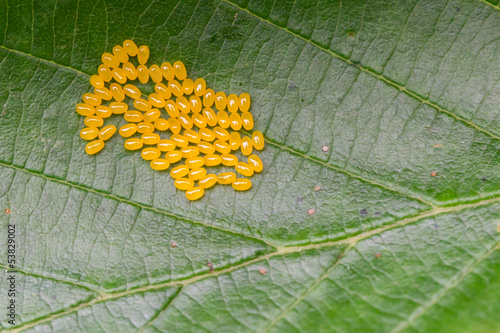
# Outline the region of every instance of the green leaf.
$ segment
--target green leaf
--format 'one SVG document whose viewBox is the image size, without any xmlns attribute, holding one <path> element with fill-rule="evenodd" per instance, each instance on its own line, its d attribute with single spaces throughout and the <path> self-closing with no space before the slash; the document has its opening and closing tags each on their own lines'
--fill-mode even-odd
<svg viewBox="0 0 500 333">
<path fill-rule="evenodd" d="M 7 0 L 0 8 L 0 222 L 3 230 L 0 247 L 7 249 L 7 224 L 16 224 L 17 287 L 18 314 L 14 328 L 1 316 L 2 330 L 43 332 L 207 332 L 391 332 L 490 332 L 500 330 L 499 306 L 500 136 L 500 64 L 497 51 L 500 34 L 500 8 L 497 1 L 476 0 L 375 2 L 371 1 L 171 1 L 41 1 Z M 264 133 L 267 145 L 260 154 L 265 170 L 252 178 L 252 190 L 237 194 L 229 187 L 217 186 L 197 202 L 188 202 L 166 172 L 153 171 L 136 152 L 124 151 L 122 137 L 114 136 L 99 155 L 87 156 L 78 133 L 84 122 L 73 110 L 83 93 L 92 91 L 87 79 L 95 73 L 102 53 L 129 38 L 151 48 L 151 64 L 182 59 L 191 78 L 203 77 L 215 91 L 251 94 L 255 128 Z M 2 272 L 0 303 L 6 305 L 9 286 Z M 7 257 L 0 257 L 0 268 L 7 270 Z M 115 116 L 109 122 L 119 126 L 124 121 Z"/>
</svg>

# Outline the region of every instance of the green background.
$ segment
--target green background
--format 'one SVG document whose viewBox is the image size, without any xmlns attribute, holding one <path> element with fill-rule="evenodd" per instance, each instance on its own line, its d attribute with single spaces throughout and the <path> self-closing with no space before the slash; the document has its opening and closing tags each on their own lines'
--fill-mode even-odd
<svg viewBox="0 0 500 333">
<path fill-rule="evenodd" d="M 18 314 L 16 332 L 496 332 L 500 331 L 500 254 L 499 249 L 500 197 L 500 8 L 497 3 L 476 0 L 342 1 L 78 1 L 0 0 L 0 198 L 1 248 L 6 248 L 7 223 L 17 224 Z M 183 60 L 191 78 L 203 77 L 214 91 L 251 94 L 255 128 L 265 134 L 267 147 L 259 154 L 266 168 L 252 177 L 253 187 L 249 192 L 236 193 L 229 187 L 217 186 L 196 202 L 188 202 L 167 173 L 153 171 L 137 152 L 124 151 L 122 137 L 114 136 L 99 155 L 87 156 L 78 133 L 84 122 L 74 109 L 82 94 L 90 91 L 89 76 L 95 74 L 102 53 L 130 38 L 151 48 L 151 63 Z M 6 256 L 0 257 L 0 304 L 7 305 Z M 12 330 L 2 313 L 0 327 Z M 125 122 L 116 116 L 110 122 L 118 126 Z M 206 262 L 212 262 L 216 272 L 211 272 Z"/>
</svg>

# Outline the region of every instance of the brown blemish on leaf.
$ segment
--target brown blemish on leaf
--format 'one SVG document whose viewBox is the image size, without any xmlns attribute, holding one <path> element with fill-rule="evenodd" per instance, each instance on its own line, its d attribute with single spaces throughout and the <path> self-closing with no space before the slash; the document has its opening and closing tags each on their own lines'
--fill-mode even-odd
<svg viewBox="0 0 500 333">
<path fill-rule="evenodd" d="M 170 244 L 172 248 L 173 247 L 174 248 L 178 246 L 178 244 L 174 241 L 173 240 Z"/>
<path fill-rule="evenodd" d="M 329 147 L 325 145 L 322 147 L 322 151 L 324 152 L 328 152 L 329 151 Z"/>
<path fill-rule="evenodd" d="M 209 267 L 210 271 L 210 272 L 214 272 L 214 267 L 212 262 L 208 261 L 206 265 Z"/>
<path fill-rule="evenodd" d="M 313 189 L 316 191 L 322 190 L 321 189 L 321 187 L 319 186 L 317 186 Z"/>
<path fill-rule="evenodd" d="M 315 213 L 315 209 L 311 208 L 312 209 L 308 209 L 307 213 L 310 215 L 314 214 Z"/>
<path fill-rule="evenodd" d="M 259 273 L 264 275 L 265 273 L 266 275 L 267 271 L 266 269 L 262 267 L 262 268 L 259 269 Z"/>
<path fill-rule="evenodd" d="M 5 213 L 8 214 L 12 213 L 11 212 L 11 210 L 9 209 L 5 209 Z"/>
<path fill-rule="evenodd" d="M 436 171 L 432 171 L 431 174 L 432 177 L 434 177 L 438 174 L 437 173 Z"/>
<path fill-rule="evenodd" d="M 376 254 L 376 258 L 380 258 L 381 255 L 378 251 Z"/>
<path fill-rule="evenodd" d="M 440 148 L 443 146 L 441 144 L 437 144 L 432 147 L 436 148 Z"/>
</svg>

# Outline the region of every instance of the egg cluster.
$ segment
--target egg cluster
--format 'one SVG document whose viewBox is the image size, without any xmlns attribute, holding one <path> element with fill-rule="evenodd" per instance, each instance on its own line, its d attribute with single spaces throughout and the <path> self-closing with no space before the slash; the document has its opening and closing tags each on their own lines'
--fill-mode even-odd
<svg viewBox="0 0 500 333">
<path fill-rule="evenodd" d="M 241 136 L 238 131 L 243 128 L 250 132 L 253 128 L 253 117 L 249 111 L 251 100 L 247 93 L 227 95 L 223 92 L 217 92 L 207 87 L 204 78 L 199 78 L 194 81 L 187 77 L 186 68 L 180 60 L 172 64 L 165 62 L 159 66 L 155 64 L 146 67 L 150 52 L 148 47 L 144 45 L 139 47 L 131 40 L 126 40 L 122 46 L 118 45 L 113 48 L 113 53 L 104 53 L 97 74 L 90 77 L 90 82 L 94 89 L 94 93 L 85 93 L 82 98 L 84 103 L 76 105 L 76 112 L 85 117 L 85 126 L 80 133 L 81 138 L 90 141 L 84 148 L 90 156 L 104 149 L 105 143 L 118 131 L 114 125 L 104 126 L 104 120 L 112 115 L 122 115 L 128 123 L 119 128 L 118 133 L 126 139 L 124 146 L 126 150 L 142 150 L 142 159 L 149 161 L 154 170 L 166 170 L 175 163 L 180 164 L 170 169 L 170 174 L 175 180 L 175 187 L 186 192 L 187 200 L 197 200 L 203 196 L 205 190 L 217 184 L 231 184 L 236 191 L 248 190 L 251 186 L 251 181 L 246 178 L 236 178 L 235 172 L 226 172 L 218 174 L 207 174 L 206 168 L 220 165 L 234 167 L 236 172 L 246 177 L 250 177 L 256 172 L 262 171 L 263 165 L 259 157 L 252 153 L 254 149 L 261 150 L 265 147 L 262 133 L 256 130 L 249 136 Z M 143 84 L 153 80 L 155 92 L 144 98 L 140 89 L 132 83 L 126 84 L 127 80 L 132 81 L 137 79 Z M 240 150 L 248 162 L 239 161 L 237 156 L 230 152 Z M 135 67 L 130 61 L 130 57 L 136 57 L 139 65 Z M 130 109 L 126 101 L 129 97 L 135 109 Z"/>
</svg>

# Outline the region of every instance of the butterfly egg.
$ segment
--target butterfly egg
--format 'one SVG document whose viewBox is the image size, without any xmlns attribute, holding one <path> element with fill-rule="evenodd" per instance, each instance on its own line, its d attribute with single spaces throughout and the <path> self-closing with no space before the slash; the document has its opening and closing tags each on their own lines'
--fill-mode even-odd
<svg viewBox="0 0 500 333">
<path fill-rule="evenodd" d="M 94 88 L 94 94 L 95 94 L 101 98 L 103 100 L 110 100 L 114 97 L 113 96 L 110 90 L 105 87 L 101 88 Z"/>
<path fill-rule="evenodd" d="M 229 127 L 230 125 L 230 121 L 229 116 L 226 111 L 220 111 L 217 113 L 217 117 L 218 123 L 220 127 L 225 129 Z"/>
<path fill-rule="evenodd" d="M 218 122 L 218 119 L 214 111 L 210 108 L 204 108 L 202 114 L 203 112 L 203 116 L 206 118 L 207 122 L 207 125 L 211 127 L 216 126 Z"/>
<path fill-rule="evenodd" d="M 165 101 L 159 94 L 155 93 L 151 93 L 148 97 L 148 100 L 152 106 L 159 108 L 161 108 L 165 106 Z"/>
<path fill-rule="evenodd" d="M 179 165 L 179 166 L 173 168 L 170 172 L 171 177 L 174 179 L 176 179 L 181 178 L 185 176 L 189 173 L 189 169 L 187 166 L 183 165 Z"/>
<path fill-rule="evenodd" d="M 154 120 L 154 125 L 155 129 L 161 131 L 165 131 L 169 128 L 170 124 L 169 123 L 166 119 L 162 118 L 157 118 L 159 119 Z"/>
<path fill-rule="evenodd" d="M 137 124 L 137 132 L 141 134 L 150 133 L 154 132 L 155 128 L 154 125 L 148 122 L 141 122 Z"/>
<path fill-rule="evenodd" d="M 82 97 L 82 99 L 84 103 L 92 106 L 96 106 L 100 105 L 102 101 L 101 97 L 91 93 L 85 93 Z"/>
<path fill-rule="evenodd" d="M 103 141 L 99 139 L 98 140 L 92 141 L 86 144 L 85 150 L 88 155 L 92 155 L 97 153 L 103 149 L 105 145 L 104 141 Z"/>
<path fill-rule="evenodd" d="M 161 152 L 169 152 L 175 150 L 176 145 L 175 144 L 175 143 L 170 140 L 166 139 L 163 139 L 159 141 L 158 140 L 157 147 Z"/>
<path fill-rule="evenodd" d="M 195 131 L 190 129 L 186 129 L 183 134 L 188 141 L 196 144 L 200 142 L 201 138 L 199 134 Z"/>
<path fill-rule="evenodd" d="M 204 95 L 206 88 L 206 82 L 203 78 L 199 78 L 194 81 L 194 92 L 196 96 L 200 97 Z"/>
<path fill-rule="evenodd" d="M 81 115 L 84 116 L 89 116 L 94 115 L 95 111 L 95 110 L 94 106 L 85 103 L 81 103 L 76 106 L 76 112 Z"/>
<path fill-rule="evenodd" d="M 194 201 L 200 199 L 204 194 L 204 189 L 198 186 L 187 190 L 185 194 L 187 199 L 191 201 Z"/>
<path fill-rule="evenodd" d="M 174 79 L 174 72 L 172 66 L 169 62 L 163 62 L 161 66 L 161 70 L 162 74 L 165 79 L 165 80 L 170 81 Z"/>
<path fill-rule="evenodd" d="M 160 141 L 160 137 L 158 134 L 154 133 L 145 133 L 141 135 L 141 139 L 145 145 L 155 145 Z"/>
<path fill-rule="evenodd" d="M 177 104 L 171 100 L 167 100 L 165 103 L 165 109 L 171 118 L 176 118 L 179 114 L 179 110 Z"/>
<path fill-rule="evenodd" d="M 199 97 L 195 95 L 192 95 L 189 99 L 189 105 L 192 112 L 196 114 L 201 112 L 202 106 L 202 105 L 201 101 Z"/>
<path fill-rule="evenodd" d="M 140 98 L 142 94 L 140 90 L 135 86 L 131 84 L 126 84 L 123 88 L 124 93 L 129 97 L 136 99 Z"/>
<path fill-rule="evenodd" d="M 125 74 L 129 80 L 133 80 L 137 79 L 138 73 L 136 67 L 132 64 L 133 63 L 127 62 L 123 64 L 122 69 L 124 70 Z"/>
<path fill-rule="evenodd" d="M 103 88 L 104 86 L 104 80 L 98 75 L 92 75 L 90 78 L 90 84 L 95 88 Z"/>
<path fill-rule="evenodd" d="M 175 180 L 174 184 L 177 189 L 185 191 L 190 189 L 194 187 L 194 181 L 187 178 L 179 178 Z"/>
<path fill-rule="evenodd" d="M 96 116 L 98 116 L 104 119 L 105 118 L 107 118 L 111 116 L 112 112 L 110 107 L 102 105 L 100 105 L 95 108 L 95 112 Z"/>
<path fill-rule="evenodd" d="M 239 97 L 239 109 L 244 113 L 248 112 L 251 102 L 250 97 L 248 93 L 241 93 Z"/>
<path fill-rule="evenodd" d="M 241 114 L 242 124 L 245 130 L 252 130 L 253 128 L 254 123 L 252 114 L 249 112 L 245 112 Z"/>
<path fill-rule="evenodd" d="M 184 80 L 182 84 L 183 91 L 185 95 L 189 95 L 192 94 L 194 87 L 194 82 L 190 79 L 188 78 Z"/>
<path fill-rule="evenodd" d="M 210 144 L 209 142 L 203 141 L 199 141 L 197 145 L 197 147 L 201 153 L 208 155 L 214 154 L 215 150 L 215 149 L 214 145 Z"/>
<path fill-rule="evenodd" d="M 228 141 L 230 137 L 229 132 L 226 130 L 222 128 L 217 126 L 218 127 L 214 127 L 213 131 L 217 139 L 221 140 L 222 141 Z"/>
<path fill-rule="evenodd" d="M 241 151 L 243 155 L 247 156 L 251 154 L 253 149 L 252 141 L 249 137 L 245 137 L 242 139 L 241 146 Z"/>
<path fill-rule="evenodd" d="M 143 45 L 139 47 L 137 56 L 138 60 L 138 62 L 142 65 L 144 65 L 147 61 L 150 55 L 150 51 L 148 47 L 149 46 Z"/>
<path fill-rule="evenodd" d="M 174 74 L 178 80 L 185 80 L 187 76 L 187 74 L 185 66 L 181 61 L 176 61 L 175 63 L 174 61 L 173 68 Z"/>
<path fill-rule="evenodd" d="M 123 43 L 123 47 L 126 52 L 131 56 L 136 56 L 138 52 L 138 48 L 136 44 L 131 40 L 125 40 Z"/>
<path fill-rule="evenodd" d="M 211 130 L 207 128 L 201 128 L 199 131 L 199 133 L 201 140 L 209 142 L 211 142 L 215 140 L 215 133 Z"/>
<path fill-rule="evenodd" d="M 111 102 L 109 105 L 109 107 L 112 113 L 115 114 L 123 114 L 127 112 L 128 110 L 128 106 L 126 103 L 122 102 Z"/>
<path fill-rule="evenodd" d="M 151 110 L 151 103 L 150 103 L 144 99 L 140 98 L 134 100 L 133 104 L 135 108 L 136 108 L 141 111 L 145 112 Z"/>
<path fill-rule="evenodd" d="M 240 148 L 241 142 L 241 135 L 237 132 L 233 132 L 231 134 L 230 133 L 229 144 L 232 150 L 237 150 Z"/>
<path fill-rule="evenodd" d="M 129 57 L 127 53 L 123 47 L 119 45 L 117 45 L 113 47 L 113 55 L 117 58 L 119 62 L 124 63 L 128 62 L 129 61 Z"/>
<path fill-rule="evenodd" d="M 235 155 L 231 154 L 222 154 L 221 157 L 221 163 L 226 166 L 236 166 L 238 163 L 238 159 Z"/>
<path fill-rule="evenodd" d="M 109 89 L 111 92 L 113 98 L 117 101 L 121 102 L 125 99 L 125 95 L 123 89 L 120 84 L 114 83 L 112 84 L 111 84 Z"/>
<path fill-rule="evenodd" d="M 112 70 L 112 75 L 113 77 L 118 83 L 123 84 L 127 81 L 127 77 L 125 71 L 121 68 L 117 67 Z"/>
<path fill-rule="evenodd" d="M 172 94 L 176 96 L 176 97 L 180 97 L 183 95 L 183 91 L 181 86 L 179 82 L 176 80 L 172 80 L 168 81 L 168 87 Z"/>
<path fill-rule="evenodd" d="M 235 173 L 231 172 L 226 172 L 218 175 L 218 180 L 217 180 L 219 184 L 227 185 L 228 184 L 232 184 L 236 177 Z"/>
<path fill-rule="evenodd" d="M 130 123 L 120 127 L 119 132 L 119 133 L 122 137 L 127 138 L 131 136 L 136 133 L 138 128 L 136 124 L 132 123 Z"/>
<path fill-rule="evenodd" d="M 248 157 L 248 164 L 252 167 L 255 172 L 261 172 L 263 169 L 263 164 L 260 158 L 256 155 L 253 154 Z"/>
<path fill-rule="evenodd" d="M 139 81 L 143 84 L 145 84 L 149 82 L 149 70 L 147 66 L 143 65 L 139 65 L 137 68 L 138 76 Z"/>
<path fill-rule="evenodd" d="M 111 69 L 107 66 L 103 64 L 101 64 L 98 68 L 98 75 L 104 80 L 102 81 L 109 82 L 112 78 L 112 74 Z"/>
<path fill-rule="evenodd" d="M 141 153 L 141 157 L 145 160 L 152 160 L 156 159 L 160 157 L 161 153 L 157 148 L 149 147 L 144 149 L 143 149 Z"/>
<path fill-rule="evenodd" d="M 176 104 L 180 112 L 189 113 L 190 111 L 190 105 L 186 97 L 182 96 L 176 99 Z"/>
<path fill-rule="evenodd" d="M 264 139 L 263 134 L 259 131 L 254 131 L 252 135 L 252 140 L 253 148 L 257 150 L 262 150 L 264 147 Z"/>
<path fill-rule="evenodd" d="M 180 150 L 183 158 L 188 158 L 192 157 L 200 155 L 199 154 L 199 150 L 197 147 L 191 146 L 187 146 L 185 147 L 184 147 Z"/>
<path fill-rule="evenodd" d="M 248 164 L 244 162 L 239 162 L 235 167 L 236 171 L 244 176 L 249 177 L 251 177 L 254 173 L 254 171 L 252 167 Z"/>
<path fill-rule="evenodd" d="M 215 98 L 215 94 L 213 90 L 211 89 L 206 89 L 204 94 L 203 97 L 203 104 L 205 108 L 210 108 L 214 104 Z"/>
<path fill-rule="evenodd" d="M 150 165 L 152 169 L 159 171 L 165 170 L 169 168 L 170 164 L 166 159 L 157 158 L 152 160 L 151 161 Z"/>
<path fill-rule="evenodd" d="M 178 119 L 176 118 L 170 118 L 168 119 L 170 130 L 172 133 L 177 134 L 181 132 L 182 127 Z"/>
<path fill-rule="evenodd" d="M 143 121 L 143 114 L 140 112 L 135 110 L 131 110 L 126 112 L 125 111 L 124 118 L 126 121 L 131 122 L 138 123 Z"/>
<path fill-rule="evenodd" d="M 165 99 L 169 99 L 172 95 L 172 94 L 166 85 L 160 82 L 155 85 L 155 90 L 158 95 L 165 100 Z"/>
<path fill-rule="evenodd" d="M 193 126 L 191 119 L 188 114 L 184 112 L 180 112 L 178 118 L 181 125 L 184 129 L 191 129 Z"/>
<path fill-rule="evenodd" d="M 199 168 L 203 166 L 204 164 L 204 158 L 199 156 L 195 156 L 186 159 L 185 164 L 188 168 L 193 169 Z"/>
<path fill-rule="evenodd" d="M 173 164 L 181 160 L 182 159 L 182 155 L 180 151 L 178 150 L 172 150 L 174 151 L 167 152 L 165 156 L 165 158 L 170 162 L 168 163 Z"/>
<path fill-rule="evenodd" d="M 161 112 L 157 109 L 156 108 L 152 108 L 152 109 L 144 113 L 144 121 L 147 122 L 153 122 L 161 116 Z"/>
<path fill-rule="evenodd" d="M 103 64 L 111 68 L 115 68 L 119 66 L 120 64 L 119 60 L 112 54 L 108 53 L 104 53 L 103 55 L 102 53 L 101 59 Z"/>
<path fill-rule="evenodd" d="M 109 125 L 102 128 L 99 133 L 99 138 L 104 141 L 105 141 L 111 138 L 116 132 L 116 127 L 113 125 Z"/>
<path fill-rule="evenodd" d="M 217 183 L 217 176 L 214 174 L 209 174 L 203 177 L 198 181 L 198 185 L 203 188 L 206 189 L 211 187 Z"/>
<path fill-rule="evenodd" d="M 232 184 L 233 189 L 237 190 L 238 191 L 245 191 L 251 188 L 252 183 L 251 182 L 249 179 L 245 179 L 241 178 L 239 179 L 235 179 Z"/>
<path fill-rule="evenodd" d="M 175 143 L 177 147 L 182 148 L 188 146 L 188 141 L 183 135 L 177 134 L 172 134 L 170 138 L 171 141 Z"/>
<path fill-rule="evenodd" d="M 86 126 L 93 127 L 98 127 L 102 126 L 104 122 L 102 118 L 98 116 L 88 116 L 84 119 L 84 123 Z"/>
<path fill-rule="evenodd" d="M 83 140 L 87 140 L 87 141 L 95 139 L 99 134 L 99 130 L 95 127 L 84 127 L 80 132 L 80 136 Z"/>
<path fill-rule="evenodd" d="M 227 98 L 225 93 L 223 92 L 217 92 L 215 95 L 215 105 L 217 110 L 222 111 L 226 108 Z"/>
<path fill-rule="evenodd" d="M 212 155 L 208 155 L 204 156 L 204 162 L 205 166 L 216 166 L 220 164 L 221 164 L 221 159 L 220 155 L 214 154 L 210 154 Z"/>
<path fill-rule="evenodd" d="M 205 168 L 196 168 L 189 171 L 188 178 L 194 181 L 200 180 L 202 178 L 206 176 L 207 172 Z"/>
<path fill-rule="evenodd" d="M 237 113 L 232 113 L 230 116 L 230 125 L 233 130 L 237 131 L 241 129 L 242 125 L 242 121 L 241 116 Z"/>
<path fill-rule="evenodd" d="M 214 146 L 217 152 L 221 153 L 222 154 L 227 154 L 231 152 L 231 149 L 228 143 L 224 141 L 220 140 L 215 140 L 214 142 Z"/>
<path fill-rule="evenodd" d="M 154 64 L 155 65 L 150 66 L 149 70 L 149 74 L 151 78 L 152 81 L 156 83 L 160 83 L 163 79 L 163 75 L 162 75 L 160 67 L 158 65 Z"/>
<path fill-rule="evenodd" d="M 132 139 L 127 139 L 124 144 L 125 149 L 130 150 L 137 150 L 142 148 L 143 147 L 143 143 L 141 139 L 135 138 L 130 138 Z"/>
<path fill-rule="evenodd" d="M 227 98 L 227 107 L 230 113 L 234 113 L 238 111 L 239 104 L 239 100 L 238 96 L 234 94 L 230 94 Z"/>
<path fill-rule="evenodd" d="M 201 128 L 205 128 L 207 126 L 207 122 L 205 117 L 201 114 L 199 113 L 195 113 L 191 118 L 192 121 L 194 125 L 201 129 Z"/>
</svg>

